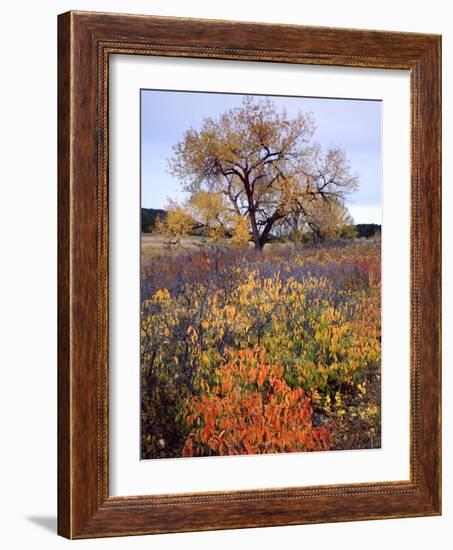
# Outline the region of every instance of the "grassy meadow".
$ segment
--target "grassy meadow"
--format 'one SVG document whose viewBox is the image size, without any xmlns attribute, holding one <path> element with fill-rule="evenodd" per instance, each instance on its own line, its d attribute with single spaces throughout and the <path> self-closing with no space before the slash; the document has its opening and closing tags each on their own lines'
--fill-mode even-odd
<svg viewBox="0 0 453 550">
<path fill-rule="evenodd" d="M 166 247 L 160 236 L 142 235 L 141 300 L 141 455 L 143 459 L 380 448 L 380 399 L 381 323 L 380 242 L 365 239 L 326 243 L 319 246 L 268 243 L 262 251 L 188 237 L 176 247 Z"/>
</svg>

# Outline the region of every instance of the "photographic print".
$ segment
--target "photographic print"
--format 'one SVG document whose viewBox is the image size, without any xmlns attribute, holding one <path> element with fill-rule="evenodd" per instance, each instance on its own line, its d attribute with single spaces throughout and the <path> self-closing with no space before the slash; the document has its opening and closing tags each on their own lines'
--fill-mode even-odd
<svg viewBox="0 0 453 550">
<path fill-rule="evenodd" d="M 381 102 L 372 100 L 251 95 L 143 89 L 141 93 L 141 453 L 141 459 L 197 457 L 381 448 Z"/>
</svg>

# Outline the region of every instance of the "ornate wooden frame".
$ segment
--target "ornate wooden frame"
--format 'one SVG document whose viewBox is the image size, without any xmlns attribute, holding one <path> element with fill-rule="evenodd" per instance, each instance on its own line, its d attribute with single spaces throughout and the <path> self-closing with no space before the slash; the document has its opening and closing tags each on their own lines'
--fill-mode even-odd
<svg viewBox="0 0 453 550">
<path fill-rule="evenodd" d="M 435 35 L 340 29 L 81 12 L 69 12 L 59 16 L 58 37 L 59 56 L 58 149 L 59 312 L 58 385 L 59 412 L 58 427 L 58 532 L 67 538 L 77 538 L 355 520 L 432 515 L 441 514 L 441 371 L 440 367 L 441 259 L 441 38 Z M 108 89 L 109 54 L 131 54 L 205 58 L 405 69 L 410 70 L 411 88 L 411 420 L 410 481 L 227 492 L 129 497 L 110 497 L 108 487 Z"/>
</svg>

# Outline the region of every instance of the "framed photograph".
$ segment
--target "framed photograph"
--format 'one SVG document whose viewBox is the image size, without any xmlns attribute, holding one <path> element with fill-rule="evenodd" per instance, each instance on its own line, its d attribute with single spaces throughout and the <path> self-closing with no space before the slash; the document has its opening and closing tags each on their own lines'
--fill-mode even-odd
<svg viewBox="0 0 453 550">
<path fill-rule="evenodd" d="M 434 35 L 78 12 L 59 15 L 58 144 L 59 243 L 58 530 L 66 538 L 79 538 L 435 515 L 441 514 L 441 373 L 440 369 L 441 217 L 441 38 Z"/>
</svg>

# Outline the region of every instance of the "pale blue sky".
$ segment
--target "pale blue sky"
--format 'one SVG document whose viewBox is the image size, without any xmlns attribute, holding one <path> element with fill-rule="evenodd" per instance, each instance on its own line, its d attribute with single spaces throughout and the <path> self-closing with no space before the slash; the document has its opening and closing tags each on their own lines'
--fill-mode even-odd
<svg viewBox="0 0 453 550">
<path fill-rule="evenodd" d="M 360 175 L 360 188 L 349 196 L 347 205 L 355 223 L 381 223 L 381 101 L 271 96 L 277 109 L 286 108 L 289 117 L 296 116 L 299 111 L 312 113 L 317 126 L 313 139 L 326 149 L 330 146 L 340 145 L 344 148 L 349 159 L 352 172 Z M 204 117 L 215 117 L 228 109 L 242 104 L 242 95 L 215 93 L 141 90 L 142 206 L 149 208 L 164 208 L 168 198 L 184 199 L 180 182 L 167 173 L 167 160 L 172 154 L 172 146 L 182 139 L 184 133 L 189 127 L 200 128 Z"/>
</svg>

